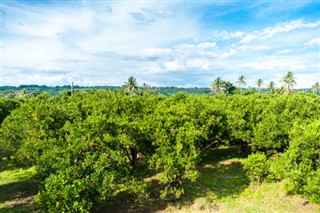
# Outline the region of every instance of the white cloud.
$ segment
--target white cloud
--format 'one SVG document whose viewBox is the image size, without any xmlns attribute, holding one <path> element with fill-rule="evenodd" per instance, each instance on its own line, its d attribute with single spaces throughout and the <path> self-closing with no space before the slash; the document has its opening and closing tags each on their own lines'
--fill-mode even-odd
<svg viewBox="0 0 320 213">
<path fill-rule="evenodd" d="M 196 59 L 190 59 L 186 61 L 186 67 L 190 69 L 194 69 L 209 70 L 210 66 L 210 62 L 209 64 L 208 60 L 199 58 L 194 58 Z"/>
<path fill-rule="evenodd" d="M 272 49 L 271 47 L 264 45 L 242 45 L 237 48 L 240 50 L 268 50 Z"/>
<path fill-rule="evenodd" d="M 279 54 L 285 54 L 293 52 L 293 49 L 286 49 L 282 50 L 276 53 Z"/>
<path fill-rule="evenodd" d="M 224 30 L 225 31 L 214 31 L 213 33 L 213 37 L 216 38 L 226 40 L 232 39 L 239 38 L 243 37 L 245 34 L 244 32 L 239 31 L 233 32 L 231 33 Z"/>
<path fill-rule="evenodd" d="M 173 61 L 169 61 L 164 63 L 164 68 L 167 70 L 171 71 L 175 71 L 183 69 L 184 66 L 182 62 L 183 61 L 177 60 Z"/>
<path fill-rule="evenodd" d="M 244 32 L 236 31 L 238 32 L 231 33 L 231 37 L 241 37 L 245 35 L 245 33 Z"/>
<path fill-rule="evenodd" d="M 299 19 L 300 20 L 295 20 L 293 21 L 275 25 L 276 26 L 266 28 L 261 31 L 255 31 L 246 35 L 240 42 L 241 43 L 248 43 L 254 40 L 261 40 L 273 37 L 275 35 L 280 33 L 284 33 L 289 32 L 295 30 L 307 28 L 314 28 L 320 26 L 320 21 L 315 22 L 311 23 L 304 22 Z"/>
<path fill-rule="evenodd" d="M 256 39 L 257 39 L 258 36 L 257 35 L 256 36 L 257 32 L 256 30 L 253 34 L 248 34 L 239 42 L 242 43 L 248 43 Z"/>
<path fill-rule="evenodd" d="M 72 4 L 58 7 L 30 5 L 16 3 L 12 6 L 8 3 L 4 7 L 9 16 L 5 17 L 5 25 L 3 29 L 3 67 L 6 69 L 12 65 L 22 70 L 27 67 L 31 70 L 38 70 L 45 73 L 50 68 L 62 70 L 70 70 L 69 77 L 74 73 L 81 77 L 78 81 L 83 81 L 81 85 L 89 81 L 84 78 L 93 75 L 97 84 L 123 84 L 121 78 L 135 74 L 139 74 L 138 70 L 144 70 L 151 67 L 152 72 L 159 72 L 157 66 L 147 61 L 143 62 L 135 62 L 135 56 L 137 60 L 146 59 L 171 57 L 173 51 L 169 48 L 156 48 L 167 42 L 192 38 L 196 31 L 196 22 L 190 21 L 186 22 L 186 13 L 173 14 L 168 8 L 172 5 L 159 3 L 150 4 L 145 2 L 125 3 L 118 4 L 114 1 L 104 7 L 102 2 L 94 3 L 85 2 L 84 6 Z M 133 11 L 140 11 L 155 18 L 155 22 L 148 25 L 140 24 L 129 14 Z M 43 82 L 47 83 L 51 78 L 52 84 L 68 82 L 68 78 L 55 78 L 51 77 L 47 79 L 43 78 Z M 6 84 L 15 84 L 19 82 L 12 78 L 7 78 Z M 24 84 L 33 83 L 32 78 L 24 78 Z M 97 53 L 109 53 L 109 56 L 102 57 Z M 132 61 L 123 61 L 127 57 Z M 34 79 L 41 79 L 37 75 Z"/>
<path fill-rule="evenodd" d="M 231 49 L 223 53 L 219 56 L 221 59 L 227 58 L 237 53 L 237 50 L 235 49 Z"/>
<path fill-rule="evenodd" d="M 15 77 L 11 76 L 4 76 L 4 81 L 6 82 L 11 81 L 16 83 L 10 85 L 14 85 L 17 86 L 19 85 L 26 84 L 27 81 L 29 85 L 30 84 L 47 85 L 51 86 L 54 85 L 64 85 L 67 81 L 67 76 L 62 74 L 49 76 L 44 74 L 30 74 L 20 75 Z"/>
<path fill-rule="evenodd" d="M 308 54 L 310 55 L 296 55 L 292 56 L 288 55 L 268 56 L 255 58 L 254 60 L 245 60 L 241 62 L 239 60 L 236 65 L 240 69 L 246 69 L 260 71 L 282 72 L 284 73 L 290 70 L 295 73 L 312 72 L 316 72 L 320 69 L 319 64 L 312 63 L 317 59 L 317 55 Z"/>
<path fill-rule="evenodd" d="M 173 50 L 168 48 L 146 48 L 139 51 L 139 55 L 140 54 L 145 57 L 162 57 L 170 55 L 173 53 Z"/>
<path fill-rule="evenodd" d="M 309 46 L 320 46 L 320 38 L 316 38 L 314 39 L 313 39 L 305 43 L 304 45 Z"/>
<path fill-rule="evenodd" d="M 153 85 L 167 85 L 173 82 L 178 81 L 177 85 L 191 85 L 195 82 L 202 86 L 208 86 L 212 80 L 211 76 L 221 76 L 226 80 L 235 81 L 240 74 L 247 75 L 247 79 L 251 78 L 255 79 L 261 78 L 276 81 L 275 73 L 284 73 L 290 70 L 300 75 L 306 72 L 319 72 L 318 54 L 313 47 L 319 44 L 317 27 L 320 27 L 320 22 L 310 22 L 299 20 L 277 24 L 272 27 L 261 29 L 256 24 L 257 30 L 250 33 L 236 29 L 232 31 L 225 29 L 233 29 L 228 26 L 216 27 L 214 21 L 208 28 L 204 28 L 203 17 L 192 13 L 192 19 L 189 12 L 194 10 L 174 2 L 154 3 L 139 1 L 134 3 L 130 2 L 101 2 L 83 1 L 82 3 L 61 5 L 50 8 L 44 4 L 40 6 L 16 2 L 12 7 L 8 2 L 4 8 L 9 15 L 4 17 L 3 42 L 3 56 L 4 84 L 42 84 L 55 85 L 68 84 L 72 81 L 81 85 L 121 85 L 132 75 Z M 181 79 L 189 79 L 189 83 L 178 82 Z M 295 56 L 288 54 L 291 50 L 295 50 Z"/>
<path fill-rule="evenodd" d="M 207 48 L 212 48 L 216 47 L 216 42 L 205 42 L 197 44 L 197 47 L 200 48 L 206 49 Z"/>
<path fill-rule="evenodd" d="M 295 87 L 296 88 L 309 88 L 314 84 L 320 80 L 320 72 L 316 73 L 306 74 L 301 73 L 294 75 L 296 76 L 296 80 L 297 84 Z"/>
<path fill-rule="evenodd" d="M 63 10 L 51 11 L 46 11 L 45 17 L 43 11 L 38 11 L 36 12 L 32 10 L 20 11 L 18 15 L 20 21 L 20 25 L 15 23 L 16 20 L 8 20 L 11 22 L 7 29 L 9 32 L 26 36 L 30 36 L 52 38 L 59 34 L 67 31 L 71 31 L 80 33 L 89 31 L 94 24 L 95 18 L 93 11 L 84 9 L 80 10 L 70 10 L 61 9 Z"/>
</svg>

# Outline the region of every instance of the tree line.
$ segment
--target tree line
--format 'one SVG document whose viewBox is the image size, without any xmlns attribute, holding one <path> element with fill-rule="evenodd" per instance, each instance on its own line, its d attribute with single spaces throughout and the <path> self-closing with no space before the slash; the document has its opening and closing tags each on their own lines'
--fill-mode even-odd
<svg viewBox="0 0 320 213">
<path fill-rule="evenodd" d="M 245 76 L 240 75 L 234 86 L 234 84 L 219 77 L 213 80 L 210 88 L 201 88 L 196 87 L 190 88 L 166 87 L 154 87 L 145 83 L 139 87 L 139 86 L 136 80 L 133 76 L 129 77 L 127 82 L 124 82 L 124 86 L 94 86 L 90 87 L 80 86 L 59 86 L 53 87 L 33 85 L 22 85 L 18 87 L 6 86 L 0 88 L 0 97 L 13 98 L 29 98 L 34 97 L 42 93 L 47 93 L 51 95 L 56 95 L 69 90 L 71 94 L 73 90 L 82 91 L 93 89 L 102 90 L 106 89 L 114 91 L 125 90 L 129 94 L 136 94 L 151 93 L 169 96 L 181 92 L 185 94 L 196 94 L 200 95 L 207 94 L 218 94 L 222 93 L 231 95 L 234 94 L 242 94 L 245 88 L 244 94 L 259 93 L 263 90 L 271 94 L 277 93 L 278 94 L 288 94 L 293 92 L 292 89 L 296 82 L 293 72 L 290 71 L 281 78 L 280 82 L 285 83 L 280 87 L 276 89 L 276 84 L 274 81 L 270 81 L 266 86 L 261 78 L 256 81 L 256 88 L 251 88 L 247 83 Z M 318 95 L 320 91 L 319 81 L 313 85 L 309 91 Z M 294 92 L 302 92 L 297 90 Z M 248 86 L 248 88 L 244 87 Z"/>
<path fill-rule="evenodd" d="M 280 81 L 281 82 L 285 84 L 280 87 L 281 88 L 276 88 L 276 85 L 274 81 L 270 81 L 266 88 L 268 89 L 270 94 L 276 93 L 279 94 L 289 94 L 292 92 L 292 88 L 296 83 L 295 77 L 293 72 L 290 71 L 282 77 Z M 221 77 L 217 77 L 212 83 L 211 85 L 211 89 L 212 93 L 223 93 L 230 94 L 230 88 L 232 84 L 228 81 L 224 81 Z M 247 86 L 246 77 L 242 75 L 241 74 L 236 82 L 240 89 L 240 93 L 242 93 L 242 91 L 243 87 Z M 319 94 L 320 88 L 319 82 L 316 82 L 311 88 L 311 92 L 315 94 Z M 256 89 L 258 93 L 260 93 L 264 82 L 260 77 L 256 82 Z"/>
</svg>

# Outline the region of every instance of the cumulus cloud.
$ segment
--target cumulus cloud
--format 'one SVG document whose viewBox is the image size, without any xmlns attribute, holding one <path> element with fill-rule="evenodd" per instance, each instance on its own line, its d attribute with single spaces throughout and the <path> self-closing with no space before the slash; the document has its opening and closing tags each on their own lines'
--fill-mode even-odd
<svg viewBox="0 0 320 213">
<path fill-rule="evenodd" d="M 235 49 L 231 49 L 221 54 L 220 57 L 222 59 L 227 58 L 237 53 L 237 50 Z"/>
<path fill-rule="evenodd" d="M 243 37 L 245 34 L 244 32 L 238 31 L 230 33 L 230 32 L 223 30 L 225 31 L 214 31 L 213 33 L 213 37 L 216 38 L 226 40 L 232 39 L 239 38 Z"/>
<path fill-rule="evenodd" d="M 72 81 L 81 85 L 121 85 L 130 76 L 135 76 L 138 81 L 148 82 L 152 85 L 186 85 L 209 86 L 213 76 L 222 76 L 224 80 L 235 82 L 240 73 L 248 78 L 275 80 L 279 72 L 285 72 L 289 70 L 301 75 L 309 70 L 313 73 L 319 72 L 318 53 L 315 48 L 319 43 L 318 33 L 319 21 L 315 22 L 303 20 L 286 21 L 282 19 L 278 24 L 274 24 L 269 27 L 263 28 L 258 24 L 251 26 L 258 30 L 249 32 L 247 28 L 234 28 L 239 24 L 227 25 L 233 19 L 223 20 L 226 24 L 219 27 L 219 15 L 211 17 L 215 20 L 204 20 L 203 13 L 212 13 L 204 4 L 194 5 L 176 2 L 146 2 L 142 1 L 132 2 L 101 2 L 85 1 L 62 4 L 25 4 L 19 1 L 8 1 L 3 4 L 5 12 L 3 30 L 3 79 L 5 84 L 38 84 L 59 85 L 68 84 Z M 228 15 L 227 11 L 222 11 L 223 15 Z M 239 11 L 236 7 L 231 11 Z M 302 33 L 291 35 L 298 31 Z M 219 7 L 217 3 L 213 7 Z"/>
<path fill-rule="evenodd" d="M 195 59 L 190 59 L 186 61 L 186 67 L 189 69 L 196 69 L 205 70 L 209 70 L 210 66 L 210 64 L 208 60 L 200 58 L 193 58 Z"/>
<path fill-rule="evenodd" d="M 180 60 L 175 60 L 173 61 L 168 61 L 163 64 L 163 67 L 167 70 L 171 71 L 175 71 L 182 70 L 184 67 L 184 63 Z"/>
</svg>

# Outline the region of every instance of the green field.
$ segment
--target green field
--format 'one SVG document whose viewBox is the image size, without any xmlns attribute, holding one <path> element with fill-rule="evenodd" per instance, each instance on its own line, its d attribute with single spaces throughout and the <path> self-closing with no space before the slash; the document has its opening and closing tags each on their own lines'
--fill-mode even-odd
<svg viewBox="0 0 320 213">
<path fill-rule="evenodd" d="M 108 201 L 103 205 L 94 208 L 93 212 L 319 212 L 319 206 L 308 202 L 307 200 L 297 196 L 290 196 L 286 195 L 283 182 L 272 183 L 264 182 L 260 185 L 251 185 L 244 175 L 242 164 L 243 158 L 239 158 L 239 148 L 234 146 L 229 147 L 223 146 L 218 148 L 214 148 L 206 153 L 201 162 L 198 169 L 200 173 L 198 179 L 194 182 L 184 182 L 185 193 L 179 200 L 173 201 L 164 201 L 159 199 L 159 186 L 157 183 L 158 173 L 145 178 L 150 192 L 149 197 L 138 203 L 133 201 L 135 199 L 126 194 L 120 194 L 113 199 Z M 36 176 L 35 167 L 27 169 L 15 169 L 2 171 L 0 174 L 0 189 L 1 193 L 0 202 L 0 212 L 36 212 L 34 201 L 38 190 L 39 182 Z"/>
</svg>

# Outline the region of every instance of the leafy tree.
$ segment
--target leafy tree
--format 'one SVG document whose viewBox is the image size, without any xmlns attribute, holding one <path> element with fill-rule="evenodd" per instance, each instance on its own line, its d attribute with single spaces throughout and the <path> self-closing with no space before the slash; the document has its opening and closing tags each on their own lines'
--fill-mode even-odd
<svg viewBox="0 0 320 213">
<path fill-rule="evenodd" d="M 254 143 L 254 132 L 257 125 L 261 122 L 262 118 L 262 114 L 268 104 L 270 100 L 266 95 L 260 96 L 264 98 L 257 98 L 257 95 L 250 95 L 246 96 L 231 96 L 230 101 L 227 105 L 227 110 L 226 108 L 228 124 L 228 129 L 230 140 L 236 143 L 241 144 L 241 153 L 246 154 L 248 145 Z"/>
<path fill-rule="evenodd" d="M 10 115 L 11 111 L 19 107 L 21 103 L 21 102 L 15 99 L 10 99 L 2 98 L 4 99 L 0 99 L 0 125 L 1 125 L 3 121 L 6 117 Z"/>
<path fill-rule="evenodd" d="M 237 82 L 236 82 L 240 87 L 240 91 L 242 94 L 242 87 L 246 85 L 247 85 L 245 77 L 242 75 L 240 76 L 239 77 Z"/>
<path fill-rule="evenodd" d="M 260 92 L 260 90 L 263 83 L 263 80 L 262 79 L 258 79 L 256 83 L 257 83 L 257 87 L 259 94 Z"/>
<path fill-rule="evenodd" d="M 289 139 L 290 122 L 288 118 L 287 114 L 283 113 L 286 108 L 286 99 L 276 98 L 271 101 L 269 107 L 268 105 L 261 115 L 261 120 L 256 126 L 253 131 L 252 146 L 253 150 L 258 150 L 263 151 L 270 155 L 270 154 L 283 151 L 288 145 Z"/>
<path fill-rule="evenodd" d="M 149 94 L 153 91 L 151 91 L 151 86 L 145 83 L 143 83 L 143 94 Z"/>
<path fill-rule="evenodd" d="M 17 96 L 16 92 L 15 91 L 11 89 L 11 90 L 6 91 L 5 93 L 5 97 L 8 98 L 13 98 Z"/>
<path fill-rule="evenodd" d="M 52 98 L 47 95 L 42 95 L 32 98 L 11 114 L 4 122 L 1 134 L 1 145 L 6 145 L 20 164 L 36 165 L 43 182 L 39 195 L 38 203 L 44 212 L 61 211 L 69 212 L 76 211 L 87 211 L 94 205 L 112 196 L 117 192 L 128 190 L 133 193 L 142 191 L 144 185 L 141 179 L 141 170 L 135 165 L 139 156 L 150 156 L 154 153 L 152 146 L 152 134 L 150 128 L 152 121 L 148 116 L 154 109 L 157 98 L 145 96 L 127 96 L 122 94 L 105 91 L 91 91 L 84 93 L 76 93 L 71 96 L 63 94 Z"/>
<path fill-rule="evenodd" d="M 221 77 L 218 77 L 212 82 L 211 87 L 211 92 L 216 92 L 220 93 L 218 92 L 223 91 L 225 84 L 225 83 L 222 79 Z"/>
<path fill-rule="evenodd" d="M 235 94 L 237 88 L 231 83 L 229 81 L 225 81 L 227 82 L 224 82 L 225 90 L 224 88 L 225 94 L 229 94 L 230 95 Z"/>
<path fill-rule="evenodd" d="M 30 95 L 30 97 L 35 97 L 41 94 L 42 94 L 43 91 L 39 90 L 41 89 L 37 89 L 33 91 Z"/>
<path fill-rule="evenodd" d="M 288 94 L 288 91 L 285 85 L 281 86 L 278 90 L 277 88 L 277 93 L 281 95 L 284 95 Z"/>
<path fill-rule="evenodd" d="M 253 182 L 257 182 L 259 185 L 263 179 L 266 178 L 269 170 L 269 167 L 266 155 L 262 153 L 255 153 L 248 156 L 248 157 L 244 162 L 244 170 L 246 171 L 248 178 Z"/>
<path fill-rule="evenodd" d="M 320 85 L 318 81 L 317 83 L 313 85 L 311 89 L 313 93 L 317 95 L 318 94 L 320 90 Z"/>
<path fill-rule="evenodd" d="M 30 97 L 30 93 L 25 89 L 23 89 L 19 91 L 17 95 L 19 98 L 29 98 Z"/>
<path fill-rule="evenodd" d="M 220 78 L 222 77 L 218 77 L 212 82 L 211 91 L 212 93 L 215 92 L 219 93 L 220 92 L 231 95 L 235 93 L 236 88 L 233 84 L 228 81 L 225 81 Z"/>
<path fill-rule="evenodd" d="M 296 122 L 290 134 L 291 142 L 287 152 L 285 153 L 283 157 L 287 162 L 283 166 L 286 171 L 283 176 L 288 179 L 287 190 L 291 193 L 295 193 L 302 194 L 309 198 L 312 202 L 320 203 L 320 190 L 319 192 L 320 176 L 319 174 L 320 170 L 320 161 L 319 163 L 320 155 L 319 151 L 320 145 L 320 135 L 319 131 L 320 125 L 320 120 L 318 119 L 313 122 L 304 122 L 301 126 L 300 122 Z"/>
<path fill-rule="evenodd" d="M 138 91 L 138 85 L 135 78 L 132 75 L 130 78 L 129 76 L 128 82 L 125 82 L 123 86 L 124 91 L 130 95 L 131 96 L 135 93 L 139 92 Z"/>
<path fill-rule="evenodd" d="M 186 179 L 194 180 L 197 176 L 196 165 L 198 160 L 200 144 L 203 139 L 201 132 L 196 125 L 196 121 L 194 116 L 198 113 L 195 108 L 184 94 L 179 93 L 161 104 L 163 106 L 155 111 L 155 116 L 154 125 L 156 125 L 155 131 L 155 135 L 153 144 L 157 147 L 155 153 L 152 157 L 150 162 L 156 169 L 160 169 L 162 172 L 160 179 L 160 183 L 164 184 L 165 187 L 161 195 L 162 198 L 169 197 L 179 198 L 183 193 L 183 189 L 181 186 L 183 180 Z"/>
<path fill-rule="evenodd" d="M 268 88 L 270 92 L 270 94 L 273 94 L 275 90 L 276 85 L 275 85 L 274 81 L 271 81 L 268 86 Z"/>
<path fill-rule="evenodd" d="M 295 84 L 296 84 L 295 78 L 293 72 L 290 71 L 282 77 L 281 82 L 284 82 L 287 87 L 287 90 L 290 95 L 290 88 Z"/>
<path fill-rule="evenodd" d="M 161 96 L 145 93 L 141 95 L 126 95 L 124 91 L 91 90 L 84 92 L 76 92 L 71 96 L 65 93 L 52 97 L 46 93 L 27 99 L 0 99 L 0 108 L 3 121 L 0 133 L 0 146 L 8 155 L 12 155 L 17 162 L 24 165 L 35 165 L 42 182 L 37 201 L 42 212 L 88 212 L 98 204 L 123 192 L 134 195 L 145 195 L 146 184 L 144 180 L 145 174 L 156 171 L 158 174 L 162 198 L 180 198 L 184 191 L 184 180 L 194 181 L 198 175 L 197 166 L 206 150 L 221 144 L 240 144 L 243 150 L 256 152 L 245 161 L 246 169 L 251 180 L 260 182 L 268 174 L 278 180 L 286 178 L 289 184 L 288 189 L 295 193 L 301 193 L 315 202 L 319 201 L 319 139 L 320 97 L 310 94 L 293 94 L 289 96 L 271 95 L 264 94 L 199 96 L 180 93 L 170 97 Z M 224 81 L 226 94 L 233 94 L 233 84 Z M 277 161 L 273 161 L 273 154 L 277 154 Z"/>
</svg>

